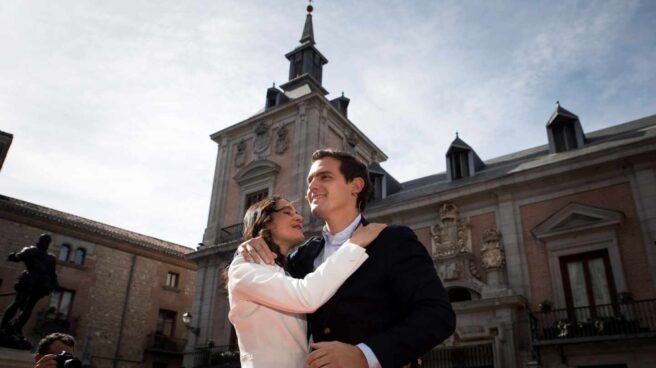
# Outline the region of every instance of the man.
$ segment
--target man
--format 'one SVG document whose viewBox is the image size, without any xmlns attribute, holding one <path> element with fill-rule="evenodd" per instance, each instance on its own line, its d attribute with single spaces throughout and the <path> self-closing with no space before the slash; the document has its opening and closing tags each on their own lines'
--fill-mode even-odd
<svg viewBox="0 0 656 368">
<path fill-rule="evenodd" d="M 419 358 L 451 335 L 455 328 L 455 316 L 426 248 L 420 243 L 412 230 L 404 226 L 389 225 L 367 249 L 369 259 L 347 280 L 327 303 L 308 317 L 314 350 L 308 357 L 309 367 L 417 367 Z M 368 171 L 365 165 L 347 153 L 329 150 L 317 150 L 312 157 L 312 164 L 308 177 L 307 199 L 313 215 L 326 221 L 322 237 L 312 237 L 290 254 L 288 260 L 288 270 L 293 277 L 301 278 L 316 268 L 346 240 L 360 223 L 368 223 L 362 216 L 371 188 Z M 251 242 L 242 245 L 239 251 L 245 256 L 252 256 L 256 262 L 259 258 L 270 264 L 274 257 L 263 243 Z"/>
<path fill-rule="evenodd" d="M 0 331 L 9 335 L 22 336 L 22 328 L 29 319 L 31 315 L 33 307 L 41 298 L 50 294 L 58 285 L 56 271 L 56 260 L 54 256 L 48 254 L 47 251 L 51 242 L 51 236 L 45 233 L 40 235 L 36 245 L 25 247 L 19 252 L 9 254 L 7 260 L 13 262 L 25 262 L 26 269 L 19 277 L 14 287 L 16 294 L 14 302 L 10 305 L 6 309 L 0 324 Z M 14 318 L 19 311 L 21 312 L 14 321 Z"/>
<path fill-rule="evenodd" d="M 75 341 L 73 337 L 69 335 L 61 333 L 53 333 L 48 335 L 39 341 L 34 358 L 35 364 L 34 368 L 56 368 L 57 366 L 56 356 L 63 351 L 73 354 L 75 346 Z"/>
</svg>

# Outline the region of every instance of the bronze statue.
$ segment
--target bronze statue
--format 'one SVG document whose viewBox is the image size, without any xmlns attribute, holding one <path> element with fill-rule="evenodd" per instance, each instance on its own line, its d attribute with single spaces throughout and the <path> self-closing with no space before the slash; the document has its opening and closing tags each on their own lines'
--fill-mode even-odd
<svg viewBox="0 0 656 368">
<path fill-rule="evenodd" d="M 23 336 L 22 329 L 31 316 L 32 310 L 38 301 L 45 296 L 49 295 L 58 285 L 56 272 L 56 258 L 46 252 L 51 242 L 51 236 L 43 233 L 35 245 L 26 247 L 16 253 L 9 254 L 8 261 L 25 263 L 26 268 L 18 278 L 14 287 L 16 294 L 14 301 L 5 311 L 0 326 L 0 346 L 22 349 L 30 349 L 31 345 Z"/>
</svg>

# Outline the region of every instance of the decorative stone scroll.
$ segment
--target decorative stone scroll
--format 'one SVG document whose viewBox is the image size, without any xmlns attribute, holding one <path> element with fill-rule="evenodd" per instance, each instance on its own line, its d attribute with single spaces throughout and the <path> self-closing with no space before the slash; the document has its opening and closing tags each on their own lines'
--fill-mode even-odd
<svg viewBox="0 0 656 368">
<path fill-rule="evenodd" d="M 244 140 L 242 140 L 237 143 L 236 148 L 236 153 L 235 157 L 234 164 L 236 167 L 240 167 L 244 165 L 245 161 L 246 153 L 246 144 Z"/>
<path fill-rule="evenodd" d="M 500 269 L 505 265 L 505 258 L 503 249 L 501 243 L 501 235 L 496 228 L 490 228 L 485 231 L 482 236 L 483 244 L 481 248 L 481 258 L 483 265 L 487 270 Z"/>
<path fill-rule="evenodd" d="M 470 224 L 466 219 L 460 219 L 457 207 L 450 203 L 443 203 L 440 209 L 440 222 L 431 227 L 432 243 L 432 258 L 441 259 L 454 256 L 460 253 L 472 253 L 471 249 Z"/>
<path fill-rule="evenodd" d="M 254 153 L 260 154 L 264 152 L 270 145 L 271 139 L 269 132 L 269 127 L 265 122 L 260 122 L 255 128 L 256 136 L 253 145 L 253 149 Z"/>
<path fill-rule="evenodd" d="M 281 125 L 277 130 L 276 134 L 277 136 L 275 144 L 275 150 L 277 154 L 281 154 L 284 153 L 288 146 L 288 131 L 285 125 Z"/>
<path fill-rule="evenodd" d="M 442 280 L 446 282 L 457 282 L 467 286 L 474 290 L 480 291 L 483 286 L 480 282 L 480 277 L 474 261 L 474 256 L 472 252 L 470 228 L 469 220 L 460 218 L 458 209 L 454 204 L 448 203 L 443 203 L 440 208 L 440 219 L 436 224 L 431 227 L 432 255 L 439 275 Z"/>
<path fill-rule="evenodd" d="M 343 141 L 343 150 L 354 155 L 356 151 L 355 148 L 358 142 L 358 138 L 356 133 L 352 131 L 346 131 Z"/>
</svg>

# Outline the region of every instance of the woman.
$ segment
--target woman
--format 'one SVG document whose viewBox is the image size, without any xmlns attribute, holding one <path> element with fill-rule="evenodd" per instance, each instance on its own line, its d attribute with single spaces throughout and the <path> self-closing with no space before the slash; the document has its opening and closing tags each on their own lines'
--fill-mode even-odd
<svg viewBox="0 0 656 368">
<path fill-rule="evenodd" d="M 304 313 L 312 313 L 330 298 L 342 284 L 368 257 L 364 248 L 378 236 L 384 225 L 372 223 L 365 227 L 360 226 L 347 241 L 318 268 L 303 279 L 295 279 L 286 275 L 284 269 L 286 255 L 293 246 L 303 241 L 302 217 L 298 214 L 290 202 L 279 197 L 272 197 L 252 205 L 245 214 L 243 235 L 246 241 L 257 241 L 260 236 L 277 256 L 275 265 L 271 265 L 246 262 L 241 255 L 236 255 L 228 270 L 228 287 L 230 307 L 229 318 L 236 330 L 241 354 L 241 367 L 305 367 L 308 351 L 307 327 Z"/>
</svg>

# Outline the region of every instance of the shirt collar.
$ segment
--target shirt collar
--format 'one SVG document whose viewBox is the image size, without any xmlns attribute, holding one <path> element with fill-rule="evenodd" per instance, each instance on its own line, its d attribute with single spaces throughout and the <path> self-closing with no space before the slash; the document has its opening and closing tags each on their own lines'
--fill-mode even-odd
<svg viewBox="0 0 656 368">
<path fill-rule="evenodd" d="M 326 245 L 341 245 L 349 239 L 361 221 L 362 216 L 358 212 L 358 214 L 350 225 L 349 225 L 343 230 L 333 235 L 328 231 L 326 226 L 323 227 L 322 234 L 325 241 Z"/>
</svg>

